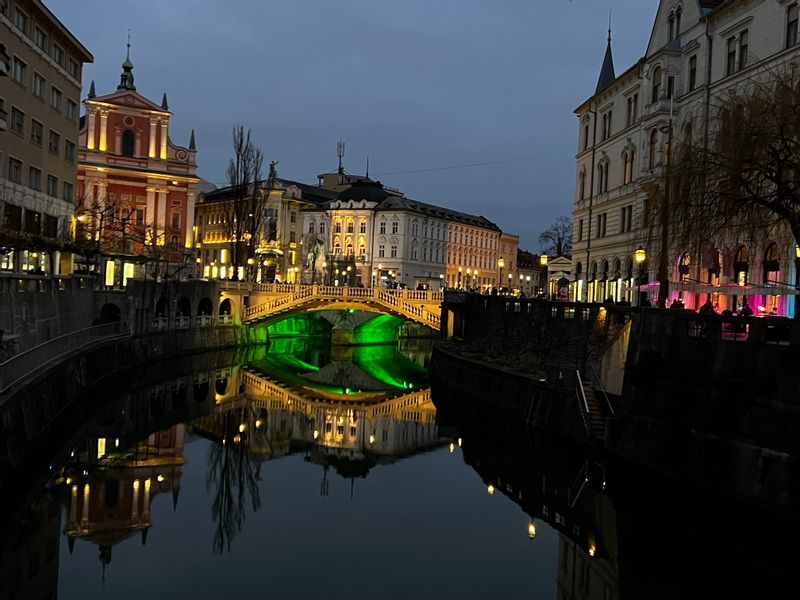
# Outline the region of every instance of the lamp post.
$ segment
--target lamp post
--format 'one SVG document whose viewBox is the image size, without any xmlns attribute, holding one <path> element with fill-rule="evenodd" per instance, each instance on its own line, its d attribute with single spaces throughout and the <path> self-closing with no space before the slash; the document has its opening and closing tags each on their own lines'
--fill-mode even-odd
<svg viewBox="0 0 800 600">
<path fill-rule="evenodd" d="M 440 280 L 440 290 L 443 290 L 444 286 L 444 274 L 440 274 L 439 276 Z"/>
<path fill-rule="evenodd" d="M 498 260 L 497 264 L 499 269 L 499 275 L 498 284 L 501 288 L 502 286 L 503 280 L 503 276 L 502 271 L 505 265 L 505 261 L 501 256 Z"/>
<path fill-rule="evenodd" d="M 635 262 L 639 265 L 639 274 L 637 277 L 637 305 L 641 305 L 641 290 L 640 292 L 641 284 L 641 271 L 643 263 L 646 261 L 647 256 L 645 251 L 640 245 L 634 253 Z"/>
<path fill-rule="evenodd" d="M 509 272 L 508 275 L 508 285 L 507 294 L 511 296 L 512 290 L 513 278 L 513 274 Z"/>
<path fill-rule="evenodd" d="M 372 274 L 372 287 L 374 288 L 375 286 L 377 274 L 377 270 L 373 270 L 371 276 Z"/>
<path fill-rule="evenodd" d="M 462 268 L 460 265 L 458 268 L 458 286 L 457 286 L 459 290 L 462 289 Z"/>
<path fill-rule="evenodd" d="M 473 281 L 475 282 L 479 282 L 478 277 L 478 269 L 474 269 L 473 272 Z M 475 288 L 476 287 L 474 283 L 473 284 L 473 288 Z"/>
</svg>

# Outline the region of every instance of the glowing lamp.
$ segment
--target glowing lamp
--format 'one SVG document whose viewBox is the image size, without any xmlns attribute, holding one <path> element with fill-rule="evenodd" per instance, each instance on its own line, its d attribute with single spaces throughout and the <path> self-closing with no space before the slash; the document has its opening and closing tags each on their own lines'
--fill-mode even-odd
<svg viewBox="0 0 800 600">
<path fill-rule="evenodd" d="M 462 438 L 459 437 L 457 441 L 458 446 L 461 447 L 462 445 Z"/>
<path fill-rule="evenodd" d="M 454 453 L 455 447 L 455 445 L 451 442 L 449 446 L 449 450 L 451 454 Z"/>
<path fill-rule="evenodd" d="M 313 438 L 314 440 L 318 439 L 319 435 L 319 431 L 318 430 L 314 430 L 313 434 Z"/>
<path fill-rule="evenodd" d="M 458 272 L 460 273 L 462 272 L 462 268 L 460 265 L 458 268 Z"/>
<path fill-rule="evenodd" d="M 796 258 L 800 259 L 800 245 L 796 245 L 795 248 L 795 252 Z"/>
<path fill-rule="evenodd" d="M 239 427 L 239 432 L 242 433 L 246 430 L 246 425 L 245 423 L 241 423 Z"/>
<path fill-rule="evenodd" d="M 531 520 L 528 526 L 528 536 L 530 540 L 534 539 L 536 535 L 536 528 L 535 524 L 533 520 Z"/>
<path fill-rule="evenodd" d="M 596 547 L 594 543 L 590 543 L 589 547 L 588 548 L 588 553 L 590 557 L 594 557 L 596 551 Z"/>
<path fill-rule="evenodd" d="M 510 283 L 513 278 L 513 275 L 510 273 L 509 272 L 508 277 Z"/>
<path fill-rule="evenodd" d="M 163 482 L 164 480 L 164 476 L 160 474 L 157 477 L 157 481 L 159 482 Z"/>
<path fill-rule="evenodd" d="M 443 280 L 444 278 L 444 274 L 440 274 L 439 276 L 440 280 Z"/>
<path fill-rule="evenodd" d="M 201 257 L 197 257 L 196 259 L 196 263 L 201 265 L 202 261 Z"/>
<path fill-rule="evenodd" d="M 645 250 L 640 246 L 635 252 L 634 255 L 635 260 L 638 264 L 642 264 L 646 259 L 647 258 Z"/>
<path fill-rule="evenodd" d="M 369 442 L 370 444 L 374 444 L 376 439 L 374 434 L 370 434 L 369 438 Z"/>
<path fill-rule="evenodd" d="M 328 264 L 327 265 L 327 261 L 323 261 L 323 265 L 322 263 L 323 268 L 327 268 Z"/>
<path fill-rule="evenodd" d="M 545 266 L 548 264 L 549 257 L 545 254 L 544 254 L 540 256 L 540 265 Z"/>
<path fill-rule="evenodd" d="M 241 436 L 238 434 L 236 434 L 233 439 L 233 441 L 236 445 L 237 444 L 241 442 Z"/>
<path fill-rule="evenodd" d="M 495 488 L 492 484 L 489 484 L 487 487 L 487 491 L 489 495 L 493 495 L 494 494 Z"/>
<path fill-rule="evenodd" d="M 253 258 L 248 258 L 247 260 L 247 264 L 249 265 L 253 265 L 255 261 L 254 260 Z"/>
<path fill-rule="evenodd" d="M 501 269 L 505 267 L 505 262 L 503 258 L 501 257 L 500 256 L 497 263 L 499 268 L 501 268 Z"/>
<path fill-rule="evenodd" d="M 262 425 L 262 421 L 259 419 L 257 419 L 255 423 L 256 428 L 260 428 Z"/>
</svg>

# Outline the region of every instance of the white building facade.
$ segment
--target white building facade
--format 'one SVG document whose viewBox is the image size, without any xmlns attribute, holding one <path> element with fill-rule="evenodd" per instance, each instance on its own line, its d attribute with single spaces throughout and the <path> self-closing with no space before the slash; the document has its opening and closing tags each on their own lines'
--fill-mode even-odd
<svg viewBox="0 0 800 600">
<path fill-rule="evenodd" d="M 612 296 L 617 302 L 655 303 L 658 293 L 657 273 L 659 248 L 647 226 L 646 210 L 660 201 L 667 175 L 667 144 L 671 130 L 673 145 L 705 142 L 716 105 L 762 72 L 788 66 L 800 56 L 798 42 L 798 3 L 788 0 L 661 0 L 645 56 L 618 77 L 614 72 L 610 41 L 595 93 L 576 109 L 579 127 L 575 195 L 573 206 L 573 246 L 571 298 L 598 302 Z M 786 284 L 795 280 L 795 244 L 788 231 L 779 230 L 749 241 L 740 231 L 694 248 L 668 247 L 669 302 L 679 298 L 687 308 L 696 308 L 710 298 L 720 309 L 733 308 L 746 296 L 757 314 L 794 314 L 794 287 Z"/>
</svg>

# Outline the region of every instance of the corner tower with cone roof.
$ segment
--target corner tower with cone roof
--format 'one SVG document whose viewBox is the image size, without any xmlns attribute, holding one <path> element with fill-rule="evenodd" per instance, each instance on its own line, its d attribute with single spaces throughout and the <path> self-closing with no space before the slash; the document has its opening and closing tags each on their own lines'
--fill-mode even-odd
<svg viewBox="0 0 800 600">
<path fill-rule="evenodd" d="M 81 120 L 78 176 L 79 220 L 83 226 L 83 235 L 101 241 L 101 249 L 107 256 L 105 262 L 115 260 L 116 280 L 121 280 L 123 271 L 129 273 L 136 270 L 134 256 L 140 258 L 153 254 L 168 262 L 182 262 L 194 248 L 194 216 L 196 189 L 200 181 L 197 175 L 196 148 L 193 129 L 187 146 L 177 145 L 170 138 L 170 121 L 173 114 L 169 109 L 165 92 L 160 103 L 150 100 L 136 90 L 129 44 L 117 90 L 104 95 L 97 95 L 94 80 L 84 101 L 85 115 Z"/>
</svg>

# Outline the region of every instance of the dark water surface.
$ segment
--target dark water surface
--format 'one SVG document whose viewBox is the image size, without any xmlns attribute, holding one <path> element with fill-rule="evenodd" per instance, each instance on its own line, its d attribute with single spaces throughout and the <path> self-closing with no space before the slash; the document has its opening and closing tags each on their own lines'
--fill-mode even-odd
<svg viewBox="0 0 800 600">
<path fill-rule="evenodd" d="M 155 384 L 131 381 L 129 395 L 107 399 L 65 446 L 43 459 L 43 470 L 33 490 L 0 490 L 20 502 L 3 518 L 0 530 L 0 599 L 283 598 L 617 598 L 698 597 L 699 591 L 755 586 L 766 591 L 789 581 L 796 565 L 796 524 L 719 498 L 614 466 L 585 447 L 511 423 L 429 385 L 430 340 L 355 347 L 332 346 L 329 338 L 286 339 L 254 354 Z"/>
</svg>

